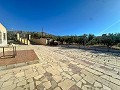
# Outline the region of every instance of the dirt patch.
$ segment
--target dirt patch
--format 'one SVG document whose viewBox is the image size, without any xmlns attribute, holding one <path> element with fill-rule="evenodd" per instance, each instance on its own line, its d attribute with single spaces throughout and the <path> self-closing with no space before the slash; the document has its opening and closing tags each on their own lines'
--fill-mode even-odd
<svg viewBox="0 0 120 90">
<path fill-rule="evenodd" d="M 14 57 L 16 58 L 3 58 L 5 59 L 0 58 L 0 66 L 6 65 L 15 64 L 27 62 L 37 60 L 39 59 L 34 51 L 35 50 L 17 50 L 17 56 Z M 10 51 L 7 51 L 6 50 L 5 55 L 10 55 L 14 52 Z M 0 56 L 2 56 L 2 53 L 0 53 Z"/>
</svg>

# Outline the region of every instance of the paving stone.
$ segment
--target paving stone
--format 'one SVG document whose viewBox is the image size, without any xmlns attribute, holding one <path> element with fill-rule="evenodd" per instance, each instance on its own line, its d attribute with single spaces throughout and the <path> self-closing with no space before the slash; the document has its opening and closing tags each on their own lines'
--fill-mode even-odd
<svg viewBox="0 0 120 90">
<path fill-rule="evenodd" d="M 63 69 L 60 67 L 61 68 L 57 69 L 59 72 L 63 72 Z"/>
<path fill-rule="evenodd" d="M 69 71 L 69 67 L 68 69 L 67 66 L 61 67 L 63 70 L 63 71 L 67 72 L 65 71 Z"/>
<path fill-rule="evenodd" d="M 96 81 L 94 84 L 95 87 L 100 87 L 101 89 L 102 85 L 102 84 Z"/>
<path fill-rule="evenodd" d="M 54 75 L 60 75 L 60 72 L 57 70 L 53 70 L 49 72 L 53 73 L 51 74 Z"/>
<path fill-rule="evenodd" d="M 5 88 L 0 88 L 0 90 L 13 90 L 16 86 L 16 84 L 12 84 L 12 85 L 4 87 Z"/>
<path fill-rule="evenodd" d="M 69 62 L 75 65 L 79 64 L 73 61 Z"/>
<path fill-rule="evenodd" d="M 103 88 L 98 88 L 96 86 L 94 90 L 103 90 Z"/>
<path fill-rule="evenodd" d="M 27 84 L 23 87 L 25 90 L 29 90 L 29 86 L 30 88 L 29 84 Z"/>
<path fill-rule="evenodd" d="M 62 75 L 62 79 L 69 79 L 67 77 L 63 76 Z"/>
<path fill-rule="evenodd" d="M 107 90 L 111 90 L 112 89 L 108 87 L 104 85 L 103 84 L 103 89 Z"/>
<path fill-rule="evenodd" d="M 46 67 L 46 71 L 43 73 L 53 71 L 54 70 L 50 65 L 47 69 Z"/>
<path fill-rule="evenodd" d="M 26 85 L 26 80 L 25 80 L 18 82 L 17 86 L 18 86 Z"/>
<path fill-rule="evenodd" d="M 48 79 L 46 80 L 51 81 L 53 80 L 52 74 L 48 72 L 47 72 L 45 74 L 44 72 L 44 76 Z"/>
<path fill-rule="evenodd" d="M 44 76 L 48 76 L 51 77 L 53 75 L 51 73 L 47 72 L 46 73 L 45 71 Z"/>
<path fill-rule="evenodd" d="M 12 80 L 15 81 L 12 83 L 17 84 L 19 82 L 21 82 L 17 79 Z"/>
<path fill-rule="evenodd" d="M 28 83 L 33 82 L 33 78 L 30 78 L 28 79 L 27 80 Z"/>
<path fill-rule="evenodd" d="M 34 90 L 35 87 L 34 82 L 32 82 L 28 85 L 30 86 L 30 90 Z"/>
<path fill-rule="evenodd" d="M 33 78 L 36 80 L 38 80 L 44 75 L 39 75 Z"/>
<path fill-rule="evenodd" d="M 35 82 L 36 86 L 42 83 L 40 82 L 42 81 L 37 81 Z"/>
<path fill-rule="evenodd" d="M 54 80 L 50 81 L 51 83 L 51 88 L 53 89 L 57 86 L 57 82 Z"/>
<path fill-rule="evenodd" d="M 85 69 L 90 72 L 94 74 L 94 73 L 97 71 L 88 67 L 85 68 Z"/>
<path fill-rule="evenodd" d="M 13 90 L 23 90 L 25 89 L 21 87 L 17 87 Z"/>
<path fill-rule="evenodd" d="M 2 87 L 4 87 L 9 86 L 13 84 L 13 81 L 7 81 L 3 83 Z"/>
<path fill-rule="evenodd" d="M 58 87 L 57 87 L 53 90 L 62 90 Z"/>
<path fill-rule="evenodd" d="M 0 88 L 2 86 L 3 82 L 0 82 Z"/>
<path fill-rule="evenodd" d="M 75 65 L 70 63 L 68 66 L 70 67 L 68 68 L 71 68 L 73 73 L 75 74 L 80 73 L 81 73 L 81 68 Z"/>
<path fill-rule="evenodd" d="M 58 82 L 62 80 L 62 78 L 63 77 L 57 75 L 53 76 L 53 79 L 57 82 Z"/>
<path fill-rule="evenodd" d="M 68 71 L 69 76 L 70 75 L 73 75 L 74 73 L 70 71 Z"/>
<path fill-rule="evenodd" d="M 101 75 L 103 76 L 99 76 L 109 81 L 110 80 L 110 76 L 106 75 Z"/>
<path fill-rule="evenodd" d="M 83 77 L 87 76 L 86 75 L 82 73 L 81 76 Z"/>
<path fill-rule="evenodd" d="M 13 81 L 17 79 L 16 77 L 12 77 L 9 79 L 9 81 Z"/>
<path fill-rule="evenodd" d="M 89 75 L 95 75 L 93 74 L 88 71 L 84 69 L 82 69 L 81 72 L 82 74 Z"/>
<path fill-rule="evenodd" d="M 80 65 L 76 65 L 81 68 L 85 68 L 86 66 L 79 64 Z"/>
<path fill-rule="evenodd" d="M 72 77 L 74 78 L 76 82 L 77 82 L 83 78 L 77 74 L 74 74 Z"/>
<path fill-rule="evenodd" d="M 120 75 L 119 75 L 112 73 L 111 76 L 116 79 L 119 79 L 120 81 Z"/>
<path fill-rule="evenodd" d="M 120 86 L 120 80 L 116 79 L 112 77 L 108 78 L 110 79 L 110 81 Z"/>
<path fill-rule="evenodd" d="M 48 81 L 47 78 L 45 78 L 41 81 L 43 82 L 47 82 Z"/>
<path fill-rule="evenodd" d="M 80 81 L 77 83 L 75 84 L 80 88 L 82 88 L 82 82 Z"/>
<path fill-rule="evenodd" d="M 82 88 L 82 90 L 95 90 L 93 89 L 92 88 L 90 85 L 84 85 Z"/>
<path fill-rule="evenodd" d="M 83 79 L 80 81 L 85 84 L 88 83 Z"/>
<path fill-rule="evenodd" d="M 19 72 L 21 73 L 18 73 L 14 76 L 18 78 L 19 77 L 23 77 L 24 76 L 24 72 Z"/>
<path fill-rule="evenodd" d="M 6 71 L 2 70 L 4 71 L 0 71 L 0 77 L 7 74 L 9 72 L 5 70 Z"/>
<path fill-rule="evenodd" d="M 43 85 L 44 85 L 46 89 L 48 89 L 52 86 L 51 85 L 50 81 L 46 82 L 44 82 Z"/>
<path fill-rule="evenodd" d="M 27 79 L 33 77 L 38 76 L 38 72 L 32 68 L 27 69 L 29 70 L 25 70 L 25 76 Z"/>
<path fill-rule="evenodd" d="M 76 83 L 71 80 L 67 79 L 62 82 L 57 85 L 60 86 L 63 90 L 67 90 Z"/>
<path fill-rule="evenodd" d="M 70 79 L 72 78 L 70 75 L 64 72 L 63 71 L 62 75 Z"/>
<path fill-rule="evenodd" d="M 83 90 L 81 89 L 76 85 L 73 85 L 73 86 L 68 89 L 71 90 Z"/>
<path fill-rule="evenodd" d="M 0 80 L 1 81 L 5 81 L 11 78 L 12 76 L 13 78 L 13 74 L 10 73 L 10 74 L 3 75 Z"/>
<path fill-rule="evenodd" d="M 93 84 L 95 81 L 96 80 L 89 75 L 88 75 L 84 77 L 84 81 L 85 80 L 91 84 Z"/>
<path fill-rule="evenodd" d="M 20 80 L 18 81 L 23 81 L 27 79 L 24 77 L 20 77 L 16 79 Z"/>
<path fill-rule="evenodd" d="M 41 84 L 37 85 L 36 89 L 37 87 L 37 90 L 46 90 L 44 86 L 42 85 L 44 84 Z"/>
<path fill-rule="evenodd" d="M 15 68 L 11 70 L 16 74 L 22 72 L 23 72 L 23 68 L 22 70 L 21 67 L 17 67 L 19 68 Z"/>
<path fill-rule="evenodd" d="M 116 89 L 114 90 L 120 90 L 120 86 L 117 85 L 111 82 L 110 81 L 109 86 L 112 90 Z"/>
<path fill-rule="evenodd" d="M 95 70 L 94 74 L 102 76 L 100 75 L 103 75 L 103 73 L 96 71 Z"/>
<path fill-rule="evenodd" d="M 107 86 L 109 86 L 110 82 L 109 80 L 108 82 L 109 78 L 108 76 L 106 79 L 102 78 L 99 76 L 94 75 L 96 76 L 92 77 L 101 83 Z M 107 79 L 108 79 L 108 80 L 107 81 Z"/>
</svg>

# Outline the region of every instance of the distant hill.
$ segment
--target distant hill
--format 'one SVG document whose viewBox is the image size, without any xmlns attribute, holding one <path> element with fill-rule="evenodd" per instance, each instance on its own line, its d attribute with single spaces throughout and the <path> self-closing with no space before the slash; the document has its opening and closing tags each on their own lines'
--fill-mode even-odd
<svg viewBox="0 0 120 90">
<path fill-rule="evenodd" d="M 19 36 L 25 38 L 28 34 L 32 35 L 30 36 L 34 38 L 39 38 L 43 36 L 43 37 L 50 38 L 51 38 L 56 36 L 45 32 L 31 32 L 19 30 L 11 31 L 13 30 L 8 30 L 7 32 L 8 40 L 15 40 L 16 38 L 17 33 L 19 33 L 21 35 Z M 42 34 L 43 34 L 43 35 L 42 36 Z"/>
</svg>

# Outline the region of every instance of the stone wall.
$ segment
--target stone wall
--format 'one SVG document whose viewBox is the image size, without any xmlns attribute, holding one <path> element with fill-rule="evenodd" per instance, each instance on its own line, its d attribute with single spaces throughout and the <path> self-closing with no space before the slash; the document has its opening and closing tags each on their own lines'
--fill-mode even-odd
<svg viewBox="0 0 120 90">
<path fill-rule="evenodd" d="M 47 45 L 47 39 L 45 38 L 42 38 L 38 39 L 32 39 L 31 41 L 37 44 L 43 45 Z"/>
</svg>

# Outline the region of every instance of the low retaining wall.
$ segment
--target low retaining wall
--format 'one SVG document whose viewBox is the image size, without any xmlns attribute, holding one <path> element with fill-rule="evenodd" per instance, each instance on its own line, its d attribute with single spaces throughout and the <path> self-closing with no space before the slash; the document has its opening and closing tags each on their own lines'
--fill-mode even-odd
<svg viewBox="0 0 120 90">
<path fill-rule="evenodd" d="M 26 39 L 22 38 L 19 38 L 18 41 L 23 44 L 28 45 L 30 45 L 30 41 Z"/>
<path fill-rule="evenodd" d="M 42 45 L 47 45 L 47 39 L 45 38 L 42 38 L 38 39 L 31 39 L 31 41 L 37 44 Z"/>
</svg>

